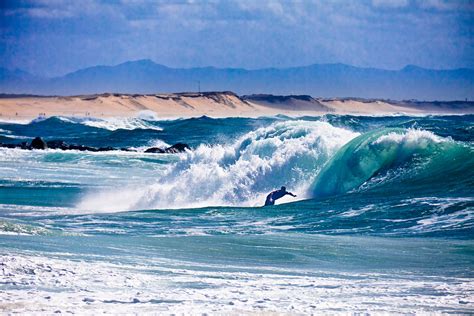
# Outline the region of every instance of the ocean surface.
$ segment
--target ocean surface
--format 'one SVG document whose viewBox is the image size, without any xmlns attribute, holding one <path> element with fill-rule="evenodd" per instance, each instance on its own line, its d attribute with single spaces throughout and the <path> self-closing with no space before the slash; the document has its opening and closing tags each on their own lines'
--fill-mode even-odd
<svg viewBox="0 0 474 316">
<path fill-rule="evenodd" d="M 19 143 L 40 136 L 47 140 L 63 140 L 71 144 L 133 148 L 139 151 L 82 152 L 78 151 L 0 149 L 0 312 L 146 313 L 239 314 L 243 313 L 324 314 L 365 312 L 372 313 L 474 313 L 474 116 L 372 117 L 326 115 L 320 117 L 202 118 L 162 120 L 152 113 L 143 112 L 137 118 L 105 119 L 62 117 L 0 123 L 0 143 Z M 191 151 L 179 154 L 148 154 L 145 149 L 152 146 L 165 147 L 178 142 L 190 144 Z M 275 206 L 262 207 L 267 194 L 283 185 L 298 196 L 281 198 Z"/>
</svg>

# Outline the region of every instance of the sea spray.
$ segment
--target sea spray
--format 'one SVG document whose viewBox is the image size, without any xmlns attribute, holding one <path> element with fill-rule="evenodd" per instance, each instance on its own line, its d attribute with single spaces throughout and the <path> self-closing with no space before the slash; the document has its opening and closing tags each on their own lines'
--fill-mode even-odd
<svg viewBox="0 0 474 316">
<path fill-rule="evenodd" d="M 325 122 L 288 121 L 274 123 L 269 126 L 246 134 L 230 145 L 202 145 L 190 152 L 183 155 L 178 163 L 170 167 L 167 173 L 145 188 L 131 188 L 119 191 L 120 198 L 115 198 L 117 191 L 93 194 L 84 199 L 79 206 L 82 209 L 99 210 L 118 210 L 196 207 L 215 205 L 227 205 L 250 206 L 260 205 L 265 194 L 283 185 L 287 186 L 300 194 L 300 198 L 308 198 L 307 191 L 318 171 L 334 152 L 358 134 L 341 128 L 337 128 Z"/>
</svg>

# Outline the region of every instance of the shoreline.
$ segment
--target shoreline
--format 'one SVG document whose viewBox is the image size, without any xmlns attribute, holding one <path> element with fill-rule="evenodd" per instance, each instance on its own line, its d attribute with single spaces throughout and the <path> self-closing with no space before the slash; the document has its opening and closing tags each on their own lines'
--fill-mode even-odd
<svg viewBox="0 0 474 316">
<path fill-rule="evenodd" d="M 284 115 L 292 117 L 307 116 L 318 116 L 329 114 L 364 116 L 409 115 L 413 116 L 436 115 L 453 115 L 474 114 L 474 102 L 468 101 L 400 101 L 352 98 L 315 98 L 303 95 L 276 96 L 272 95 L 261 95 L 239 96 L 232 92 L 205 92 L 201 93 L 143 94 L 99 94 L 75 96 L 42 96 L 20 95 L 0 95 L 0 121 L 30 120 L 40 117 L 62 116 L 69 117 L 118 118 L 136 117 L 141 113 L 148 111 L 155 113 L 161 120 L 207 116 L 215 118 L 236 117 L 253 117 Z"/>
</svg>

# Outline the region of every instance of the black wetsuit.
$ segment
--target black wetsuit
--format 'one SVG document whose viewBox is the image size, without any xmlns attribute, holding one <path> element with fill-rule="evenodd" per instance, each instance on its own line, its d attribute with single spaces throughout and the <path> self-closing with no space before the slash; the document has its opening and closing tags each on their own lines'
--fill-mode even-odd
<svg viewBox="0 0 474 316">
<path fill-rule="evenodd" d="M 296 196 L 290 192 L 281 190 L 276 190 L 267 195 L 265 203 L 265 206 L 272 205 L 274 205 L 275 201 L 288 194 L 289 195 Z"/>
</svg>

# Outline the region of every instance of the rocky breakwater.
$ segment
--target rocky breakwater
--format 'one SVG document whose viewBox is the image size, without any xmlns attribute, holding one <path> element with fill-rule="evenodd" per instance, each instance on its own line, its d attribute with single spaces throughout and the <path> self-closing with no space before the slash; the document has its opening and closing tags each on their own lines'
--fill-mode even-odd
<svg viewBox="0 0 474 316">
<path fill-rule="evenodd" d="M 137 152 L 137 150 L 128 148 L 118 148 L 109 146 L 105 147 L 96 147 L 81 145 L 73 144 L 69 144 L 62 140 L 56 140 L 46 141 L 40 137 L 36 137 L 30 142 L 25 142 L 13 144 L 8 144 L 0 143 L 0 147 L 7 148 L 14 148 L 28 150 L 42 150 L 51 149 L 68 150 L 89 151 L 94 152 L 117 151 L 122 151 Z M 145 150 L 145 153 L 180 153 L 190 149 L 189 145 L 182 143 L 177 143 L 172 146 L 165 148 L 152 147 Z"/>
</svg>

